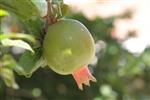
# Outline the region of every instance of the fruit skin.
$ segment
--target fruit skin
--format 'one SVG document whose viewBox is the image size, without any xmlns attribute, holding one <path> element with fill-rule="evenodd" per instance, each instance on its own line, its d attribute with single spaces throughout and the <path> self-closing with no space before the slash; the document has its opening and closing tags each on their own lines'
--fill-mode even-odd
<svg viewBox="0 0 150 100">
<path fill-rule="evenodd" d="M 95 52 L 94 41 L 90 33 L 86 27 L 81 23 L 78 21 L 71 19 L 63 19 L 49 26 L 43 42 L 43 55 L 47 62 L 49 67 L 54 71 L 57 73 L 64 75 L 71 74 L 75 71 L 81 68 L 82 66 L 87 65 L 90 63 L 94 56 Z"/>
</svg>

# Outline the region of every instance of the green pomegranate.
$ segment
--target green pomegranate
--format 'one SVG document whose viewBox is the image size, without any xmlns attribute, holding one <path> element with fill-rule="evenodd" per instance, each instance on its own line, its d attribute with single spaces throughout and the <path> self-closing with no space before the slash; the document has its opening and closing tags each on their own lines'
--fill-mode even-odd
<svg viewBox="0 0 150 100">
<path fill-rule="evenodd" d="M 89 80 L 91 80 L 96 81 L 96 80 L 91 74 L 88 69 L 87 65 L 90 63 L 93 58 L 95 54 L 94 40 L 93 39 L 90 33 L 86 27 L 83 24 L 76 20 L 70 19 L 63 19 L 49 26 L 43 42 L 43 48 L 44 58 L 45 58 L 47 62 L 49 67 L 54 71 L 59 74 L 65 75 L 72 74 L 75 79 L 77 83 L 79 88 L 82 89 L 82 85 L 83 83 L 87 85 L 89 85 Z"/>
</svg>

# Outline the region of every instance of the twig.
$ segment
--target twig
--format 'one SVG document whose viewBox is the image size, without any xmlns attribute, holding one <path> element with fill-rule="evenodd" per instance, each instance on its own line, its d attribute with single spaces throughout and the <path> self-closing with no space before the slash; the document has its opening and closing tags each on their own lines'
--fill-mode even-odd
<svg viewBox="0 0 150 100">
<path fill-rule="evenodd" d="M 46 23 L 47 21 L 50 25 L 51 23 L 52 11 L 51 7 L 52 9 L 51 4 L 51 0 L 46 0 L 47 4 L 47 10 Z"/>
<path fill-rule="evenodd" d="M 19 98 L 23 98 L 35 100 L 45 100 L 45 97 L 42 95 L 38 97 L 34 97 L 31 92 L 31 91 L 23 89 L 15 90 L 14 90 L 10 88 L 6 88 L 6 95 L 9 97 L 7 98 L 12 97 L 16 98 L 14 97 Z"/>
</svg>

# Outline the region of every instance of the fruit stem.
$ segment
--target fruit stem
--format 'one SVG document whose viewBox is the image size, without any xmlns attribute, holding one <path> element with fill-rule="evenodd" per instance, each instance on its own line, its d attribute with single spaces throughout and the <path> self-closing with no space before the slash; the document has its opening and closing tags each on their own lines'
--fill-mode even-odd
<svg viewBox="0 0 150 100">
<path fill-rule="evenodd" d="M 50 0 L 46 0 L 47 4 L 47 12 L 46 19 L 46 23 L 51 24 L 55 23 L 57 20 L 53 15 L 53 10 L 51 2 L 53 1 Z"/>
</svg>

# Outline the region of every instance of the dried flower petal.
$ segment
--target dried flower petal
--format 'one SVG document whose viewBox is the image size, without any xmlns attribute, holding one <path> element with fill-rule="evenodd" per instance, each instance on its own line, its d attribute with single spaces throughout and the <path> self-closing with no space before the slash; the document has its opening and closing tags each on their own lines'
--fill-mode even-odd
<svg viewBox="0 0 150 100">
<path fill-rule="evenodd" d="M 94 82 L 96 82 L 96 80 L 94 76 L 93 77 L 89 70 L 87 66 L 88 65 L 84 66 L 78 70 L 76 71 L 72 74 L 79 88 L 79 89 L 83 90 L 83 88 L 82 84 L 89 86 L 90 86 L 89 82 L 90 80 Z"/>
</svg>

